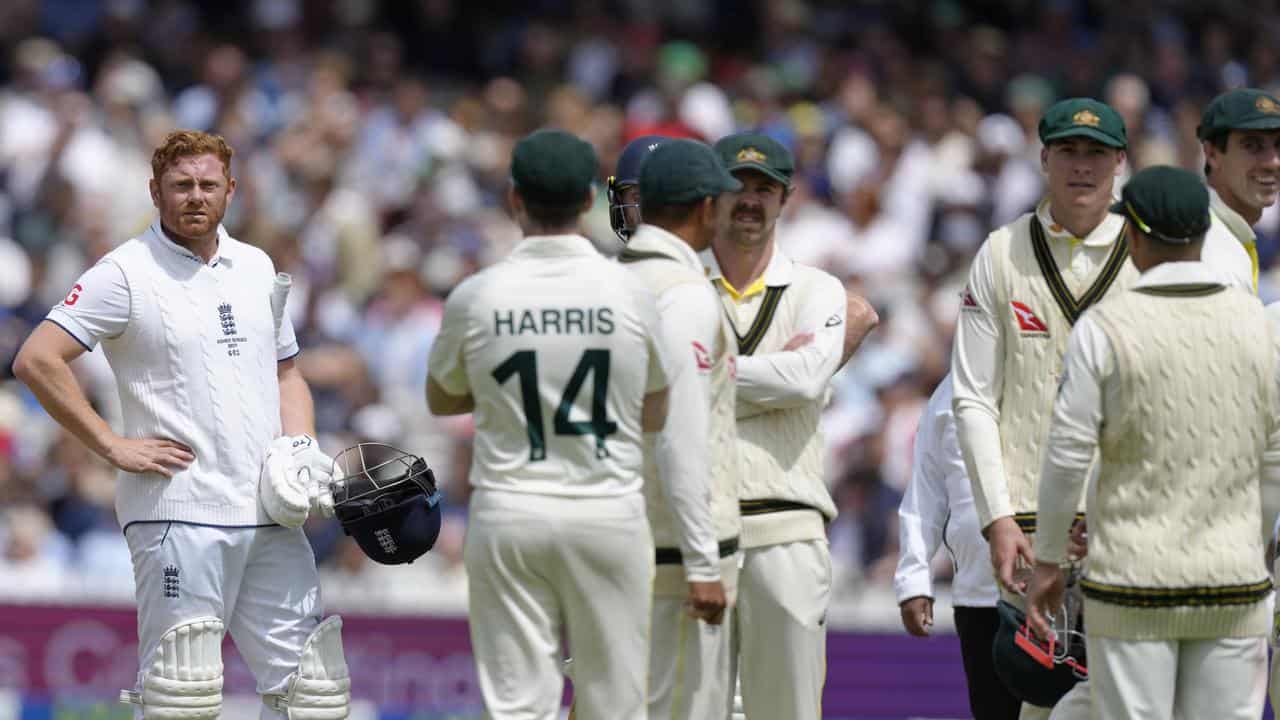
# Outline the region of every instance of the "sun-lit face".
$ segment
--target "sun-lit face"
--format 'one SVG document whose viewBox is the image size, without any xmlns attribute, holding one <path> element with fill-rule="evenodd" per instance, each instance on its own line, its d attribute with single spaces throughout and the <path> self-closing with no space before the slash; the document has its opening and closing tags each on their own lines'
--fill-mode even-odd
<svg viewBox="0 0 1280 720">
<path fill-rule="evenodd" d="M 740 191 L 722 193 L 717 200 L 718 226 L 732 243 L 745 246 L 758 246 L 771 237 L 786 198 L 786 188 L 779 182 L 759 172 L 751 170 L 741 170 L 733 174 L 744 185 Z"/>
<path fill-rule="evenodd" d="M 166 230 L 189 240 L 206 240 L 214 238 L 235 190 L 235 181 L 229 177 L 221 160 L 213 154 L 178 157 L 158 180 L 152 179 L 150 185 L 152 198 Z"/>
<path fill-rule="evenodd" d="M 1047 175 L 1050 201 L 1055 208 L 1073 208 L 1081 210 L 1097 209 L 1110 204 L 1116 175 L 1121 171 L 1125 158 L 1125 152 L 1084 137 L 1072 137 L 1052 142 L 1041 151 L 1042 166 Z"/>
<path fill-rule="evenodd" d="M 1210 182 L 1230 206 L 1248 208 L 1259 216 L 1263 209 L 1275 203 L 1280 192 L 1280 130 L 1235 130 L 1228 134 L 1226 151 L 1219 150 L 1211 141 L 1204 143 L 1206 161 L 1210 169 Z"/>
</svg>

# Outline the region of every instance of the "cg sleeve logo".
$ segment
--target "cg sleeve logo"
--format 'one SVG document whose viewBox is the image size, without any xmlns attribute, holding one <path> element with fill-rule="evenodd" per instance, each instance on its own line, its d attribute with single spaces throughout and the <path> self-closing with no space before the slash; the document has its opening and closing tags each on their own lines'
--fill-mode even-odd
<svg viewBox="0 0 1280 720">
<path fill-rule="evenodd" d="M 74 306 L 78 300 L 83 289 L 83 285 L 76 283 L 66 297 L 62 303 L 66 306 Z"/>
</svg>

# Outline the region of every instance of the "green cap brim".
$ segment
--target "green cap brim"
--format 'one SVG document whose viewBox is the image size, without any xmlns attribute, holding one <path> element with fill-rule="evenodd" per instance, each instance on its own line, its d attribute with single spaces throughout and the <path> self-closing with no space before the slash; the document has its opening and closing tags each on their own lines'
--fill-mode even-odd
<svg viewBox="0 0 1280 720">
<path fill-rule="evenodd" d="M 1042 140 L 1045 145 L 1053 141 L 1074 137 L 1083 137 L 1091 139 L 1113 148 L 1126 149 L 1126 144 L 1094 128 L 1085 126 L 1078 126 L 1069 128 L 1048 135 Z"/>
<path fill-rule="evenodd" d="M 1224 129 L 1229 130 L 1276 130 L 1280 129 L 1280 116 L 1270 116 L 1243 122 Z"/>
<path fill-rule="evenodd" d="M 759 172 L 780 183 L 785 187 L 790 187 L 791 182 L 789 178 L 772 168 L 757 162 L 743 162 L 741 163 L 734 163 L 727 168 L 730 173 L 736 172 L 740 170 L 751 170 Z M 741 182 L 735 179 L 739 186 L 741 189 Z"/>
</svg>

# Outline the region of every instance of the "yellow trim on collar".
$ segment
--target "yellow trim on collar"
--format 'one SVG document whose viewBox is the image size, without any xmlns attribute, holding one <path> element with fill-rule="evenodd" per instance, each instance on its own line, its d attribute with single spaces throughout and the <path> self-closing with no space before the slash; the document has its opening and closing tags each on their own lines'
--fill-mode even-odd
<svg viewBox="0 0 1280 720">
<path fill-rule="evenodd" d="M 724 276 L 717 278 L 722 286 L 735 302 L 741 302 L 755 295 L 765 292 L 766 288 L 764 277 L 762 276 L 758 278 L 753 282 L 743 291 L 738 291 Z"/>
</svg>

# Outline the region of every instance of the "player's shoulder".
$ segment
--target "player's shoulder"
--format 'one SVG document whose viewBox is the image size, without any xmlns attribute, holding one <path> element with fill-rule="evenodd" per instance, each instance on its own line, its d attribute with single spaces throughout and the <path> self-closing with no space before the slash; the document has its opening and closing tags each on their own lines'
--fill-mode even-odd
<svg viewBox="0 0 1280 720">
<path fill-rule="evenodd" d="M 152 253 L 145 239 L 145 235 L 140 235 L 129 239 L 109 251 L 100 258 L 99 263 L 111 263 L 123 269 L 142 261 Z"/>
<path fill-rule="evenodd" d="M 1017 237 L 1029 237 L 1031 221 L 1035 216 L 1035 211 L 1028 212 L 1009 222 L 995 228 L 990 231 L 979 247 L 978 254 L 986 255 L 996 250 L 1005 247 Z"/>
<path fill-rule="evenodd" d="M 274 262 L 266 252 L 257 246 L 239 240 L 224 233 L 219 238 L 220 245 L 219 256 L 230 258 L 233 263 L 240 263 L 247 269 L 274 277 L 275 271 Z"/>
<path fill-rule="evenodd" d="M 791 268 L 791 284 L 809 293 L 814 293 L 843 296 L 845 291 L 842 282 L 832 274 L 820 268 L 792 261 Z"/>
</svg>

